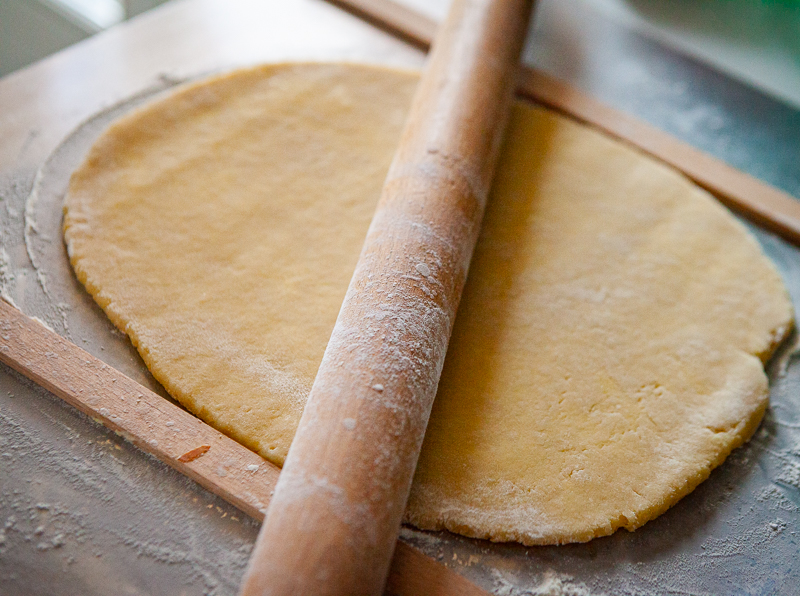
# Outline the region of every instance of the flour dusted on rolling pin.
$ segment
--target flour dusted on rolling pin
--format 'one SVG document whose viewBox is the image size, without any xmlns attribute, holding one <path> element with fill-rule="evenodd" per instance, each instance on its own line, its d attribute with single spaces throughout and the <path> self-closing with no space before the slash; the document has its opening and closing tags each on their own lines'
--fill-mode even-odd
<svg viewBox="0 0 800 596">
<path fill-rule="evenodd" d="M 471 255 L 474 248 L 515 85 L 518 65 L 533 0 L 454 0 L 439 30 L 415 95 L 367 237 L 264 522 L 243 582 L 242 596 L 314 593 L 336 596 L 383 593 L 415 469 Z M 341 497 L 327 494 L 298 500 L 305 488 L 296 484 L 298 476 L 326 478 L 344 489 L 345 500 L 364 513 L 359 529 L 336 518 Z M 438 251 L 442 262 L 428 284 L 407 278 L 405 272 L 422 255 Z M 369 379 L 386 375 L 388 385 L 383 397 L 401 406 L 399 411 L 375 402 Z M 353 433 L 342 433 L 342 421 L 355 415 L 368 421 Z M 430 225 L 442 242 L 421 239 L 415 226 Z M 374 312 L 389 312 L 379 324 L 370 318 Z M 277 539 L 283 541 L 277 552 L 273 547 Z"/>
</svg>

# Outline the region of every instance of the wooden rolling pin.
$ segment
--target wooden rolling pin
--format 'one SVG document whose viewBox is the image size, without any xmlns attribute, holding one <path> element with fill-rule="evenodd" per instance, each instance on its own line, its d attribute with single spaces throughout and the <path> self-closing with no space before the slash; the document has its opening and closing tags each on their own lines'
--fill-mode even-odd
<svg viewBox="0 0 800 596">
<path fill-rule="evenodd" d="M 242 595 L 339 595 L 380 594 L 383 589 L 444 360 L 454 319 L 479 229 L 516 81 L 517 66 L 533 0 L 455 0 L 437 38 L 411 107 L 410 114 L 354 274 L 265 519 L 243 583 Z"/>
</svg>

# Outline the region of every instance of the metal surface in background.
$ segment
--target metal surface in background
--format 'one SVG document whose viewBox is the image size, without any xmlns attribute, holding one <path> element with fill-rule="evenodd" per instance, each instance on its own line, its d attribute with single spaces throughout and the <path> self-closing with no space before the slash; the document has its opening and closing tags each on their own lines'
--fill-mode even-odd
<svg viewBox="0 0 800 596">
<path fill-rule="evenodd" d="M 697 62 L 629 30 L 576 0 L 550 0 L 539 3 L 536 26 L 525 54 L 527 62 L 579 87 L 610 106 L 634 115 L 715 156 L 742 170 L 800 198 L 800 111 L 773 99 Z"/>
<path fill-rule="evenodd" d="M 0 595 L 234 595 L 258 529 L 256 523 L 193 483 L 4 367 L 0 372 Z M 800 518 L 800 368 L 789 356 L 772 367 L 772 405 L 753 441 L 737 451 L 695 491 L 662 516 L 634 533 L 623 532 L 582 545 L 529 548 L 471 540 L 450 534 L 404 530 L 403 538 L 486 588 L 505 596 L 529 594 L 796 594 L 800 579 L 797 535 Z M 575 3 L 541 2 L 536 34 L 526 53 L 529 62 L 579 87 L 611 105 L 635 115 L 796 196 L 800 196 L 800 113 L 625 29 L 597 13 L 575 10 Z M 28 170 L 0 183 L 0 277 L 3 287 L 13 275 L 17 299 L 28 314 L 39 316 L 63 335 L 148 386 L 155 385 L 126 339 L 117 333 L 70 273 L 60 240 L 58 203 L 72 160 L 116 112 L 107 112 L 85 126 L 52 155 L 36 184 L 37 194 L 30 198 L 37 172 Z M 800 311 L 800 250 L 754 227 L 755 234 L 781 271 Z"/>
</svg>

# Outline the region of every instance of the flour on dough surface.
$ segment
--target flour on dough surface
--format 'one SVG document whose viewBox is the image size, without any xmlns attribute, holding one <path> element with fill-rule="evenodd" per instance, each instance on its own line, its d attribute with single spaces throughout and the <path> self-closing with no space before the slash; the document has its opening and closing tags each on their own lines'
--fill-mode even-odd
<svg viewBox="0 0 800 596">
<path fill-rule="evenodd" d="M 507 139 L 459 312 L 407 512 L 407 520 L 422 528 L 445 528 L 471 536 L 536 544 L 584 541 L 623 528 L 634 529 L 668 508 L 697 485 L 756 429 L 766 407 L 768 388 L 762 365 L 792 325 L 792 307 L 777 272 L 745 229 L 708 195 L 673 170 L 593 130 L 521 101 L 514 108 Z M 196 84 L 119 120 L 101 137 L 71 181 L 65 205 L 65 237 L 76 274 L 117 326 L 129 334 L 156 378 L 192 412 L 277 464 L 282 464 L 348 284 L 399 136 L 416 79 L 414 74 L 356 65 L 286 64 L 244 70 Z"/>
</svg>

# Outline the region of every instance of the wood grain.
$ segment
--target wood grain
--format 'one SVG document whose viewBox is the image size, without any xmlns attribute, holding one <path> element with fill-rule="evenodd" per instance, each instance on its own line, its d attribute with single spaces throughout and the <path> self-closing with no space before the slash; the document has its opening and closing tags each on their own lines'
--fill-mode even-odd
<svg viewBox="0 0 800 596">
<path fill-rule="evenodd" d="M 249 596 L 305 594 L 347 596 L 379 594 L 384 586 L 442 368 L 455 316 L 485 207 L 516 82 L 517 67 L 532 4 L 531 0 L 455 0 L 441 29 L 411 105 L 409 115 L 358 262 L 286 460 L 246 575 L 242 594 Z"/>
<path fill-rule="evenodd" d="M 438 24 L 431 19 L 404 6 L 388 0 L 327 0 L 331 3 L 370 23 L 375 25 L 413 45 L 425 50 L 429 49 L 436 32 Z"/>
<path fill-rule="evenodd" d="M 24 314 L 0 299 L 0 360 L 4 363 L 131 442 L 194 480 L 252 517 L 262 518 L 279 475 L 279 468 L 207 425 L 191 414 L 137 383 Z"/>
<path fill-rule="evenodd" d="M 718 198 L 722 203 L 795 244 L 800 244 L 800 200 L 751 176 L 709 155 L 642 121 L 607 106 L 571 86 L 535 69 L 526 66 L 521 68 L 517 93 L 522 96 L 543 104 L 585 123 L 592 125 L 619 139 L 626 141 L 677 169 Z M 428 48 L 436 29 L 435 21 L 390 0 L 328 0 L 422 48 Z"/>
<path fill-rule="evenodd" d="M 441 570 L 446 568 L 427 557 L 420 551 L 402 542 L 398 542 L 394 555 L 384 594 L 388 596 L 418 595 L 433 596 L 445 596 L 449 595 L 468 596 L 488 596 L 488 592 L 479 588 L 464 578 L 452 572 L 445 573 Z"/>
<path fill-rule="evenodd" d="M 262 521 L 280 472 L 278 468 L 182 409 L 127 377 L 0 299 L 0 361 L 7 365 L 168 465 L 189 477 L 255 519 Z M 467 580 L 408 545 L 397 542 L 386 592 L 398 596 L 410 596 L 422 593 L 434 595 L 488 595 Z"/>
</svg>

